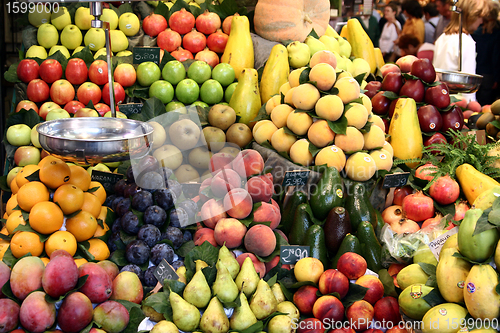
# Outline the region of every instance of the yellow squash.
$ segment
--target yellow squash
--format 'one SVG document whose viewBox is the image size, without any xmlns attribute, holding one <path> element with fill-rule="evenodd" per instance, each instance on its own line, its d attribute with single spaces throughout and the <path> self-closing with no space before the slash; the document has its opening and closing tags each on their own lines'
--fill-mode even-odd
<svg viewBox="0 0 500 333">
<path fill-rule="evenodd" d="M 253 44 L 250 33 L 250 29 L 248 17 L 235 15 L 232 19 L 231 24 L 231 31 L 223 54 L 221 58 L 221 62 L 230 64 L 234 69 L 237 80 L 241 74 L 241 71 L 245 68 L 254 68 L 254 53 Z"/>
<path fill-rule="evenodd" d="M 416 104 L 414 100 L 410 98 L 399 98 L 396 104 L 394 114 L 390 123 L 389 134 L 391 137 L 390 142 L 394 152 L 394 157 L 405 160 L 408 159 L 421 158 L 422 154 L 423 144 L 422 135 L 418 119 Z M 407 163 L 407 166 L 414 168 L 419 163 Z"/>
<path fill-rule="evenodd" d="M 290 66 L 288 60 L 288 52 L 285 46 L 281 44 L 276 44 L 272 49 L 263 71 L 260 84 L 261 103 L 264 104 L 274 95 L 278 94 L 280 86 L 288 81 L 288 77 L 290 70 Z"/>
<path fill-rule="evenodd" d="M 380 49 L 381 48 L 374 48 L 376 61 L 377 68 L 380 69 L 385 63 L 382 53 Z"/>
<path fill-rule="evenodd" d="M 482 193 L 486 191 L 491 189 L 496 186 L 500 186 L 498 182 L 492 178 L 482 173 L 469 164 L 465 163 L 456 168 L 456 175 L 459 182 L 461 188 L 465 195 L 468 202 L 472 205 L 477 197 Z"/>
<path fill-rule="evenodd" d="M 339 35 L 335 29 L 330 25 L 328 25 L 324 34 L 325 35 L 332 37 L 339 37 Z"/>
<path fill-rule="evenodd" d="M 261 100 L 259 91 L 258 74 L 256 70 L 252 68 L 244 68 L 241 72 L 237 85 L 230 100 L 229 104 L 240 118 L 239 122 L 249 124 L 257 115 L 261 107 Z"/>
<path fill-rule="evenodd" d="M 347 38 L 352 47 L 352 55 L 356 58 L 362 58 L 366 60 L 370 65 L 371 73 L 376 73 L 377 65 L 374 47 L 371 40 L 357 19 L 349 19 L 346 26 L 348 36 Z"/>
</svg>

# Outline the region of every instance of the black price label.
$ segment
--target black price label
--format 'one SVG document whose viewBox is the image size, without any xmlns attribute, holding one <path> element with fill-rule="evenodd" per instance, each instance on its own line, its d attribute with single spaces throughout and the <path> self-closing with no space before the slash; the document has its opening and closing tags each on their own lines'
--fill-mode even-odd
<svg viewBox="0 0 500 333">
<path fill-rule="evenodd" d="M 302 186 L 306 185 L 309 177 L 310 172 L 309 170 L 306 170 L 302 171 L 289 171 L 285 172 L 285 175 L 282 184 L 283 187 L 296 186 Z"/>
<path fill-rule="evenodd" d="M 102 185 L 106 191 L 107 192 L 113 192 L 115 184 L 124 177 L 122 174 L 107 172 L 100 171 L 93 169 L 92 172 L 91 179 L 92 181 L 96 181 L 102 184 Z"/>
<path fill-rule="evenodd" d="M 387 174 L 384 178 L 382 186 L 384 188 L 401 187 L 407 184 L 407 182 L 409 178 L 410 173 L 408 172 L 405 172 L 401 173 Z"/>
<path fill-rule="evenodd" d="M 282 245 L 280 248 L 280 260 L 282 264 L 294 264 L 301 259 L 309 256 L 310 248 L 310 246 L 300 246 L 296 245 L 286 246 Z"/>
<path fill-rule="evenodd" d="M 160 63 L 160 48 L 158 47 L 134 47 L 133 50 L 133 64 L 139 64 L 143 62 L 148 62 L 150 61 L 156 63 L 158 66 Z"/>
<path fill-rule="evenodd" d="M 119 104 L 118 106 L 118 110 L 123 113 L 128 117 L 129 117 L 133 114 L 141 113 L 143 105 L 142 103 L 128 103 L 126 104 Z"/>
<path fill-rule="evenodd" d="M 163 283 L 165 279 L 172 280 L 178 280 L 179 278 L 174 269 L 164 258 L 157 266 L 157 267 L 153 273 L 157 280 L 163 285 Z"/>
</svg>

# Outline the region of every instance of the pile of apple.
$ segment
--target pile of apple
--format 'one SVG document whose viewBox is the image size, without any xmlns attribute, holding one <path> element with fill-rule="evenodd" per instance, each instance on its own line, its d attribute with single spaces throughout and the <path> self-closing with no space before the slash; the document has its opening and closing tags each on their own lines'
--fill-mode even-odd
<svg viewBox="0 0 500 333">
<path fill-rule="evenodd" d="M 436 74 L 433 64 L 427 59 L 421 59 L 408 55 L 397 60 L 396 64 L 387 64 L 381 67 L 383 78 L 382 82 L 374 81 L 369 82 L 366 87 L 366 95 L 371 98 L 373 112 L 383 117 L 387 123 L 392 117 L 397 100 L 400 96 L 412 98 L 418 103 L 418 118 L 421 130 L 424 136 L 424 145 L 428 146 L 437 143 L 447 142 L 445 135 L 448 130 L 460 131 L 464 125 L 464 117 L 461 108 L 457 105 L 450 105 L 450 97 L 448 88 L 445 83 L 436 81 Z"/>
</svg>

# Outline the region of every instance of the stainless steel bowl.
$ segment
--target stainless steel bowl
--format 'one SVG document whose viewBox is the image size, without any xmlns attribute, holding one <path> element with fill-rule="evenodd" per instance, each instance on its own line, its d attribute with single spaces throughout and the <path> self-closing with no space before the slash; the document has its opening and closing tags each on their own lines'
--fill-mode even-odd
<svg viewBox="0 0 500 333">
<path fill-rule="evenodd" d="M 37 127 L 41 147 L 53 155 L 66 161 L 94 164 L 102 162 L 113 162 L 127 160 L 131 155 L 135 158 L 139 158 L 149 153 L 151 149 L 153 141 L 152 137 L 153 127 L 146 123 L 129 119 L 106 117 L 80 117 L 55 120 L 44 122 Z"/>
<path fill-rule="evenodd" d="M 444 82 L 448 85 L 449 90 L 451 94 L 462 93 L 474 93 L 479 89 L 483 76 L 475 74 L 472 74 L 461 72 L 444 70 L 437 68 L 435 70 L 439 81 Z"/>
</svg>

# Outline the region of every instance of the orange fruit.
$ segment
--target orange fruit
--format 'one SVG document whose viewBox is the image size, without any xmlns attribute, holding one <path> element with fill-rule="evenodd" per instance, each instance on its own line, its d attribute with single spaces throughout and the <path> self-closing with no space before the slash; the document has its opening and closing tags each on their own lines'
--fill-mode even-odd
<svg viewBox="0 0 500 333">
<path fill-rule="evenodd" d="M 99 198 L 101 205 L 104 204 L 104 203 L 106 199 L 106 192 L 102 184 L 96 181 L 92 181 L 91 180 L 89 189 L 97 188 L 97 190 L 89 193 L 91 193 Z"/>
<path fill-rule="evenodd" d="M 39 177 L 41 182 L 51 189 L 55 189 L 69 181 L 71 174 L 70 167 L 66 163 L 58 159 L 56 159 L 43 164 L 40 168 Z"/>
<path fill-rule="evenodd" d="M 46 163 L 52 161 L 57 160 L 59 159 L 51 155 L 49 155 L 41 159 L 39 163 L 38 162 L 38 167 L 40 168 Z"/>
<path fill-rule="evenodd" d="M 5 225 L 0 231 L 0 235 L 1 234 L 8 236 L 8 234 L 9 234 L 7 229 Z"/>
<path fill-rule="evenodd" d="M 84 200 L 84 193 L 81 189 L 76 186 L 72 184 L 64 184 L 57 188 L 54 194 L 53 199 L 54 203 L 57 203 L 62 210 L 64 214 L 68 215 L 73 213 L 82 208 Z"/>
<path fill-rule="evenodd" d="M 98 224 L 96 219 L 90 212 L 83 210 L 75 216 L 66 220 L 66 230 L 73 234 L 78 242 L 84 241 L 90 239 L 94 234 L 97 229 Z"/>
<path fill-rule="evenodd" d="M 47 266 L 48 262 L 49 264 L 50 259 L 46 257 L 42 257 L 39 259 L 41 259 L 45 266 Z"/>
<path fill-rule="evenodd" d="M 44 202 L 40 202 L 34 205 L 31 210 L 29 214 L 29 222 L 32 229 L 40 233 L 45 234 L 50 234 L 57 231 L 63 226 L 64 220 L 64 216 L 63 212 L 59 206 L 53 202 L 46 201 Z"/>
<path fill-rule="evenodd" d="M 9 247 L 10 243 L 10 242 L 6 240 L 0 239 L 0 260 L 2 260 L 5 253 Z"/>
<path fill-rule="evenodd" d="M 13 194 L 9 199 L 6 204 L 6 212 L 9 216 L 11 214 L 18 205 L 17 198 L 17 194 Z M 19 210 L 19 208 L 16 209 Z"/>
<path fill-rule="evenodd" d="M 15 178 L 11 183 L 10 187 L 12 194 L 17 194 L 17 193 L 19 189 L 19 185 L 18 187 L 17 182 Z"/>
<path fill-rule="evenodd" d="M 6 213 L 8 212 L 5 212 L 2 218 L 6 220 L 8 218 L 9 214 Z"/>
<path fill-rule="evenodd" d="M 98 197 L 89 192 L 85 192 L 84 195 L 84 199 L 83 204 L 81 208 L 84 211 L 86 211 L 96 218 L 98 217 L 101 211 L 101 203 Z"/>
<path fill-rule="evenodd" d="M 30 181 L 25 178 L 31 175 L 40 169 L 39 166 L 35 165 L 28 165 L 22 168 L 18 173 L 15 178 L 18 188 L 22 187 L 25 184 L 29 182 Z M 11 186 L 14 185 L 12 181 Z"/>
<path fill-rule="evenodd" d="M 29 253 L 33 256 L 39 256 L 43 253 L 44 246 L 43 242 L 41 242 L 39 237 L 36 233 L 32 232 L 21 231 L 14 234 L 11 240 L 10 245 L 11 250 L 14 257 L 19 258 Z"/>
<path fill-rule="evenodd" d="M 104 236 L 109 229 L 110 229 L 108 225 L 104 222 L 102 222 L 103 226 L 102 228 L 99 224 L 98 222 L 98 226 L 93 236 L 94 237 L 99 237 Z"/>
<path fill-rule="evenodd" d="M 82 167 L 77 165 L 70 165 L 69 167 L 71 171 L 71 175 L 68 184 L 72 184 L 78 187 L 83 191 L 87 191 L 89 188 L 91 181 L 91 177 L 87 171 Z"/>
<path fill-rule="evenodd" d="M 5 226 L 7 229 L 9 235 L 13 235 L 15 228 L 16 228 L 20 225 L 26 225 L 26 222 L 23 217 L 21 211 L 14 211 L 7 219 Z"/>
<path fill-rule="evenodd" d="M 19 190 L 17 194 L 17 199 L 19 207 L 23 210 L 29 212 L 33 206 L 37 203 L 45 201 L 49 201 L 50 195 L 49 191 L 46 186 L 42 183 L 37 181 L 33 181 L 26 184 L 22 186 Z"/>
<path fill-rule="evenodd" d="M 90 246 L 88 250 L 93 256 L 94 256 L 95 260 L 101 261 L 106 259 L 109 257 L 110 253 L 109 249 L 106 243 L 100 239 L 96 238 L 93 238 L 88 240 Z"/>
<path fill-rule="evenodd" d="M 84 258 L 77 258 L 79 259 L 74 259 L 75 263 L 77 266 L 78 267 L 79 267 L 85 263 L 89 262 Z"/>
<path fill-rule="evenodd" d="M 62 231 L 60 230 L 55 232 L 51 235 L 49 237 L 45 242 L 45 251 L 49 257 L 55 250 L 62 249 L 68 252 L 72 256 L 74 256 L 77 250 L 77 242 L 75 236 L 71 232 L 67 231 Z"/>
</svg>

